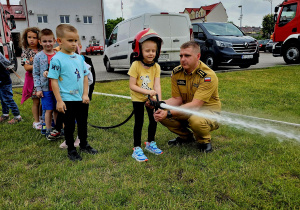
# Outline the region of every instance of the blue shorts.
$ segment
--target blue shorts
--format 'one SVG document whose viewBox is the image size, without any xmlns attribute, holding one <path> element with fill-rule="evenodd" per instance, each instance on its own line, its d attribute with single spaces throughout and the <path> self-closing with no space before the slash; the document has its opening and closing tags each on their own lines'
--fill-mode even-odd
<svg viewBox="0 0 300 210">
<path fill-rule="evenodd" d="M 41 98 L 42 106 L 42 110 L 56 110 L 56 101 L 55 97 L 53 93 L 53 91 L 43 91 L 43 96 L 45 96 Z"/>
</svg>

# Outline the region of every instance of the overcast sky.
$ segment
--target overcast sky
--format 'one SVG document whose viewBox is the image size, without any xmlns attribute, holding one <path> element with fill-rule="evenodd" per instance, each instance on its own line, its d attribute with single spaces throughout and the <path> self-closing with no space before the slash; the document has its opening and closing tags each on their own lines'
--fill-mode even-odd
<svg viewBox="0 0 300 210">
<path fill-rule="evenodd" d="M 148 12 L 148 13 L 173 12 L 177 13 L 179 12 L 183 12 L 184 8 L 200 8 L 201 6 L 210 5 L 221 1 L 225 8 L 228 16 L 228 20 L 233 22 L 239 26 L 240 24 L 239 17 L 241 12 L 241 8 L 237 7 L 242 4 L 242 12 L 243 16 L 242 21 L 242 26 L 261 26 L 263 16 L 271 13 L 271 5 L 270 1 L 272 1 L 272 14 L 275 6 L 284 1 L 282 0 L 216 0 L 123 0 L 123 18 L 127 19 L 135 16 L 141 14 Z M 104 4 L 105 20 L 110 19 L 114 19 L 118 17 L 122 17 L 121 4 L 121 0 L 104 0 Z M 10 0 L 10 4 L 18 4 L 20 0 Z M 6 0 L 0 0 L 1 2 L 6 4 Z"/>
<path fill-rule="evenodd" d="M 220 2 L 220 0 L 123 0 L 123 14 L 124 20 L 135 16 L 141 14 L 148 12 L 174 12 L 176 13 L 184 11 L 184 8 L 199 8 L 202 6 L 209 5 Z M 271 2 L 264 0 L 223 0 L 221 1 L 225 8 L 228 16 L 228 20 L 233 22 L 239 26 L 240 24 L 239 17 L 241 12 L 241 8 L 237 7 L 242 4 L 242 12 L 243 16 L 242 21 L 242 26 L 261 26 L 263 17 L 264 16 L 271 13 Z M 121 6 L 121 0 L 104 0 L 105 15 L 105 19 L 114 19 L 118 17 L 122 17 Z M 279 4 L 283 2 L 283 0 L 272 0 L 272 13 L 274 13 L 274 7 Z"/>
</svg>

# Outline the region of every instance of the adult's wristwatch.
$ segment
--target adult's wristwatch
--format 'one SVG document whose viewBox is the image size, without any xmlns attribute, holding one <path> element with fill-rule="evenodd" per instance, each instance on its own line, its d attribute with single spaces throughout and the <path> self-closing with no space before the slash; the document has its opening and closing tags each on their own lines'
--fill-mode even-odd
<svg viewBox="0 0 300 210">
<path fill-rule="evenodd" d="M 172 118 L 172 115 L 169 109 L 167 112 L 167 118 Z"/>
</svg>

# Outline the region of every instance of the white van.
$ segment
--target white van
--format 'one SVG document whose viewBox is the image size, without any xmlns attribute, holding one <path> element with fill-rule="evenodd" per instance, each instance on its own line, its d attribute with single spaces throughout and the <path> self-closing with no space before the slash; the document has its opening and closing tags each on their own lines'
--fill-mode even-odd
<svg viewBox="0 0 300 210">
<path fill-rule="evenodd" d="M 181 45 L 186 42 L 191 40 L 192 32 L 192 26 L 188 14 L 168 13 L 161 13 L 157 14 L 151 13 L 145 13 L 147 14 L 140 15 L 121 22 L 115 27 L 107 41 L 107 46 L 104 53 L 103 59 L 107 72 L 113 72 L 115 68 L 130 68 L 133 54 L 132 45 L 135 35 L 139 32 L 147 28 L 153 29 L 163 40 L 163 44 L 158 62 L 160 65 L 162 70 L 172 70 L 176 66 L 180 64 L 179 55 Z"/>
</svg>

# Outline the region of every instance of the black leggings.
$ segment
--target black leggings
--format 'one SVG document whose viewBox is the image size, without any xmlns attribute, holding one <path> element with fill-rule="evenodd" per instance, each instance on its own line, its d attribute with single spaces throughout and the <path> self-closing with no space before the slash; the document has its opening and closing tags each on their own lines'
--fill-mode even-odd
<svg viewBox="0 0 300 210">
<path fill-rule="evenodd" d="M 142 129 L 144 121 L 144 110 L 145 102 L 132 102 L 133 104 L 134 113 L 135 117 L 134 134 L 134 147 L 141 146 L 141 141 Z M 153 113 L 153 109 L 146 107 L 149 119 L 148 134 L 148 142 L 155 141 L 155 137 L 157 125 L 157 123 L 154 119 Z"/>
<path fill-rule="evenodd" d="M 66 108 L 64 116 L 65 129 L 64 127 L 66 144 L 68 145 L 68 151 L 74 150 L 75 149 L 74 144 L 74 136 L 73 136 L 75 129 L 75 120 L 77 121 L 78 135 L 78 136 L 80 140 L 80 147 L 83 148 L 88 144 L 87 139 L 87 126 L 88 108 L 88 104 L 81 103 L 83 102 L 81 101 L 64 101 L 65 105 L 66 103 Z"/>
</svg>

